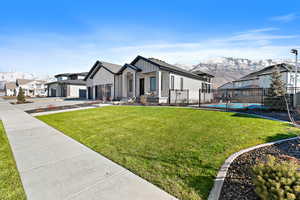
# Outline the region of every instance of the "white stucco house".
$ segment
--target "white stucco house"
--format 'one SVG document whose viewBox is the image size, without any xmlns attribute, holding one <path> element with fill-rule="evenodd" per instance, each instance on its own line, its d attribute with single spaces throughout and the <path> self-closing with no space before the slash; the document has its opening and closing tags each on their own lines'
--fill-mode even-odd
<svg viewBox="0 0 300 200">
<path fill-rule="evenodd" d="M 57 97 L 78 98 L 86 98 L 86 81 L 84 81 L 85 76 L 87 75 L 87 72 L 83 72 L 79 73 L 66 73 L 55 75 L 56 81 L 46 83 L 47 87 L 47 96 L 50 97 Z"/>
<path fill-rule="evenodd" d="M 170 92 L 175 90 L 180 91 L 188 90 L 188 96 L 189 102 L 199 100 L 199 92 L 206 93 L 206 100 L 208 101 L 212 98 L 211 89 L 212 80 L 213 76 L 199 71 L 197 72 L 191 72 L 157 59 L 153 58 L 146 58 L 138 55 L 130 64 L 119 65 L 106 62 L 98 61 L 94 64 L 85 78 L 87 89 L 87 99 L 94 99 L 121 100 L 135 99 L 139 100 L 141 96 L 147 97 L 149 101 L 157 103 L 167 103 L 170 99 Z"/>
<path fill-rule="evenodd" d="M 17 88 L 15 89 L 16 91 L 16 95 L 18 95 L 19 90 L 20 86 L 23 90 L 25 96 L 35 97 L 40 96 L 46 96 L 46 84 L 45 86 L 46 81 L 42 80 L 38 80 L 22 79 L 18 79 L 17 78 L 16 83 Z"/>
<path fill-rule="evenodd" d="M 295 67 L 284 63 L 283 63 L 275 65 L 269 66 L 258 71 L 249 74 L 237 80 L 232 82 L 231 84 L 227 83 L 220 87 L 220 89 L 227 89 L 234 88 L 232 89 L 243 88 L 270 88 L 271 80 L 271 75 L 274 70 L 275 70 L 277 66 L 279 70 L 281 75 L 281 78 L 283 82 L 286 87 L 294 87 L 295 75 Z M 300 87 L 300 78 L 298 74 L 297 87 Z"/>
<path fill-rule="evenodd" d="M 16 91 L 17 87 L 16 82 L 7 82 L 6 84 L 5 82 L 4 88 L 5 96 L 16 96 Z"/>
</svg>

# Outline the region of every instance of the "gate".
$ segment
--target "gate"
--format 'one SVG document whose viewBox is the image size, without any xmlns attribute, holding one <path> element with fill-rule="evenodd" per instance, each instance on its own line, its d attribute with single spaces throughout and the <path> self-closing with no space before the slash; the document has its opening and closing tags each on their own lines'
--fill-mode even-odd
<svg viewBox="0 0 300 200">
<path fill-rule="evenodd" d="M 169 90 L 169 104 L 188 104 L 189 102 L 189 90 L 180 90 L 172 89 L 174 90 Z"/>
</svg>

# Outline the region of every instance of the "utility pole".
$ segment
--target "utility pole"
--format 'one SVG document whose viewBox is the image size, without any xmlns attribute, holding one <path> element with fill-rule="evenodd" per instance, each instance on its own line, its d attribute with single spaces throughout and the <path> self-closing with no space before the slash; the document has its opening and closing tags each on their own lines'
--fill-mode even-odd
<svg viewBox="0 0 300 200">
<path fill-rule="evenodd" d="M 293 54 L 295 54 L 295 79 L 294 83 L 295 81 L 294 85 L 295 89 L 294 87 L 294 96 L 293 103 L 293 107 L 296 108 L 297 96 L 297 87 L 298 71 L 298 50 L 296 49 L 292 49 L 291 52 Z"/>
</svg>

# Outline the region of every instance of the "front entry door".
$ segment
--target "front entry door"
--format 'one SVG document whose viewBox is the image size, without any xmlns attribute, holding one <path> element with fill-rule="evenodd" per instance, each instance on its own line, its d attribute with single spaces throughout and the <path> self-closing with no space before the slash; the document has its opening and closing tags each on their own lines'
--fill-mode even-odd
<svg viewBox="0 0 300 200">
<path fill-rule="evenodd" d="M 141 78 L 139 82 L 140 90 L 140 97 L 142 94 L 143 96 L 145 92 L 144 89 L 144 78 Z"/>
</svg>

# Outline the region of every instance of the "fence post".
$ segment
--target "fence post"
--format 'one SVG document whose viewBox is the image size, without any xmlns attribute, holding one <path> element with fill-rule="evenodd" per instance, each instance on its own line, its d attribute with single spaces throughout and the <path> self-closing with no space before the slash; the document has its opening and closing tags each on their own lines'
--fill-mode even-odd
<svg viewBox="0 0 300 200">
<path fill-rule="evenodd" d="M 201 89 L 199 89 L 199 108 L 201 105 Z"/>
<path fill-rule="evenodd" d="M 187 88 L 187 103 L 189 106 L 189 90 Z"/>
<path fill-rule="evenodd" d="M 168 100 L 170 106 L 171 103 L 171 89 L 169 89 L 169 99 Z"/>
</svg>

